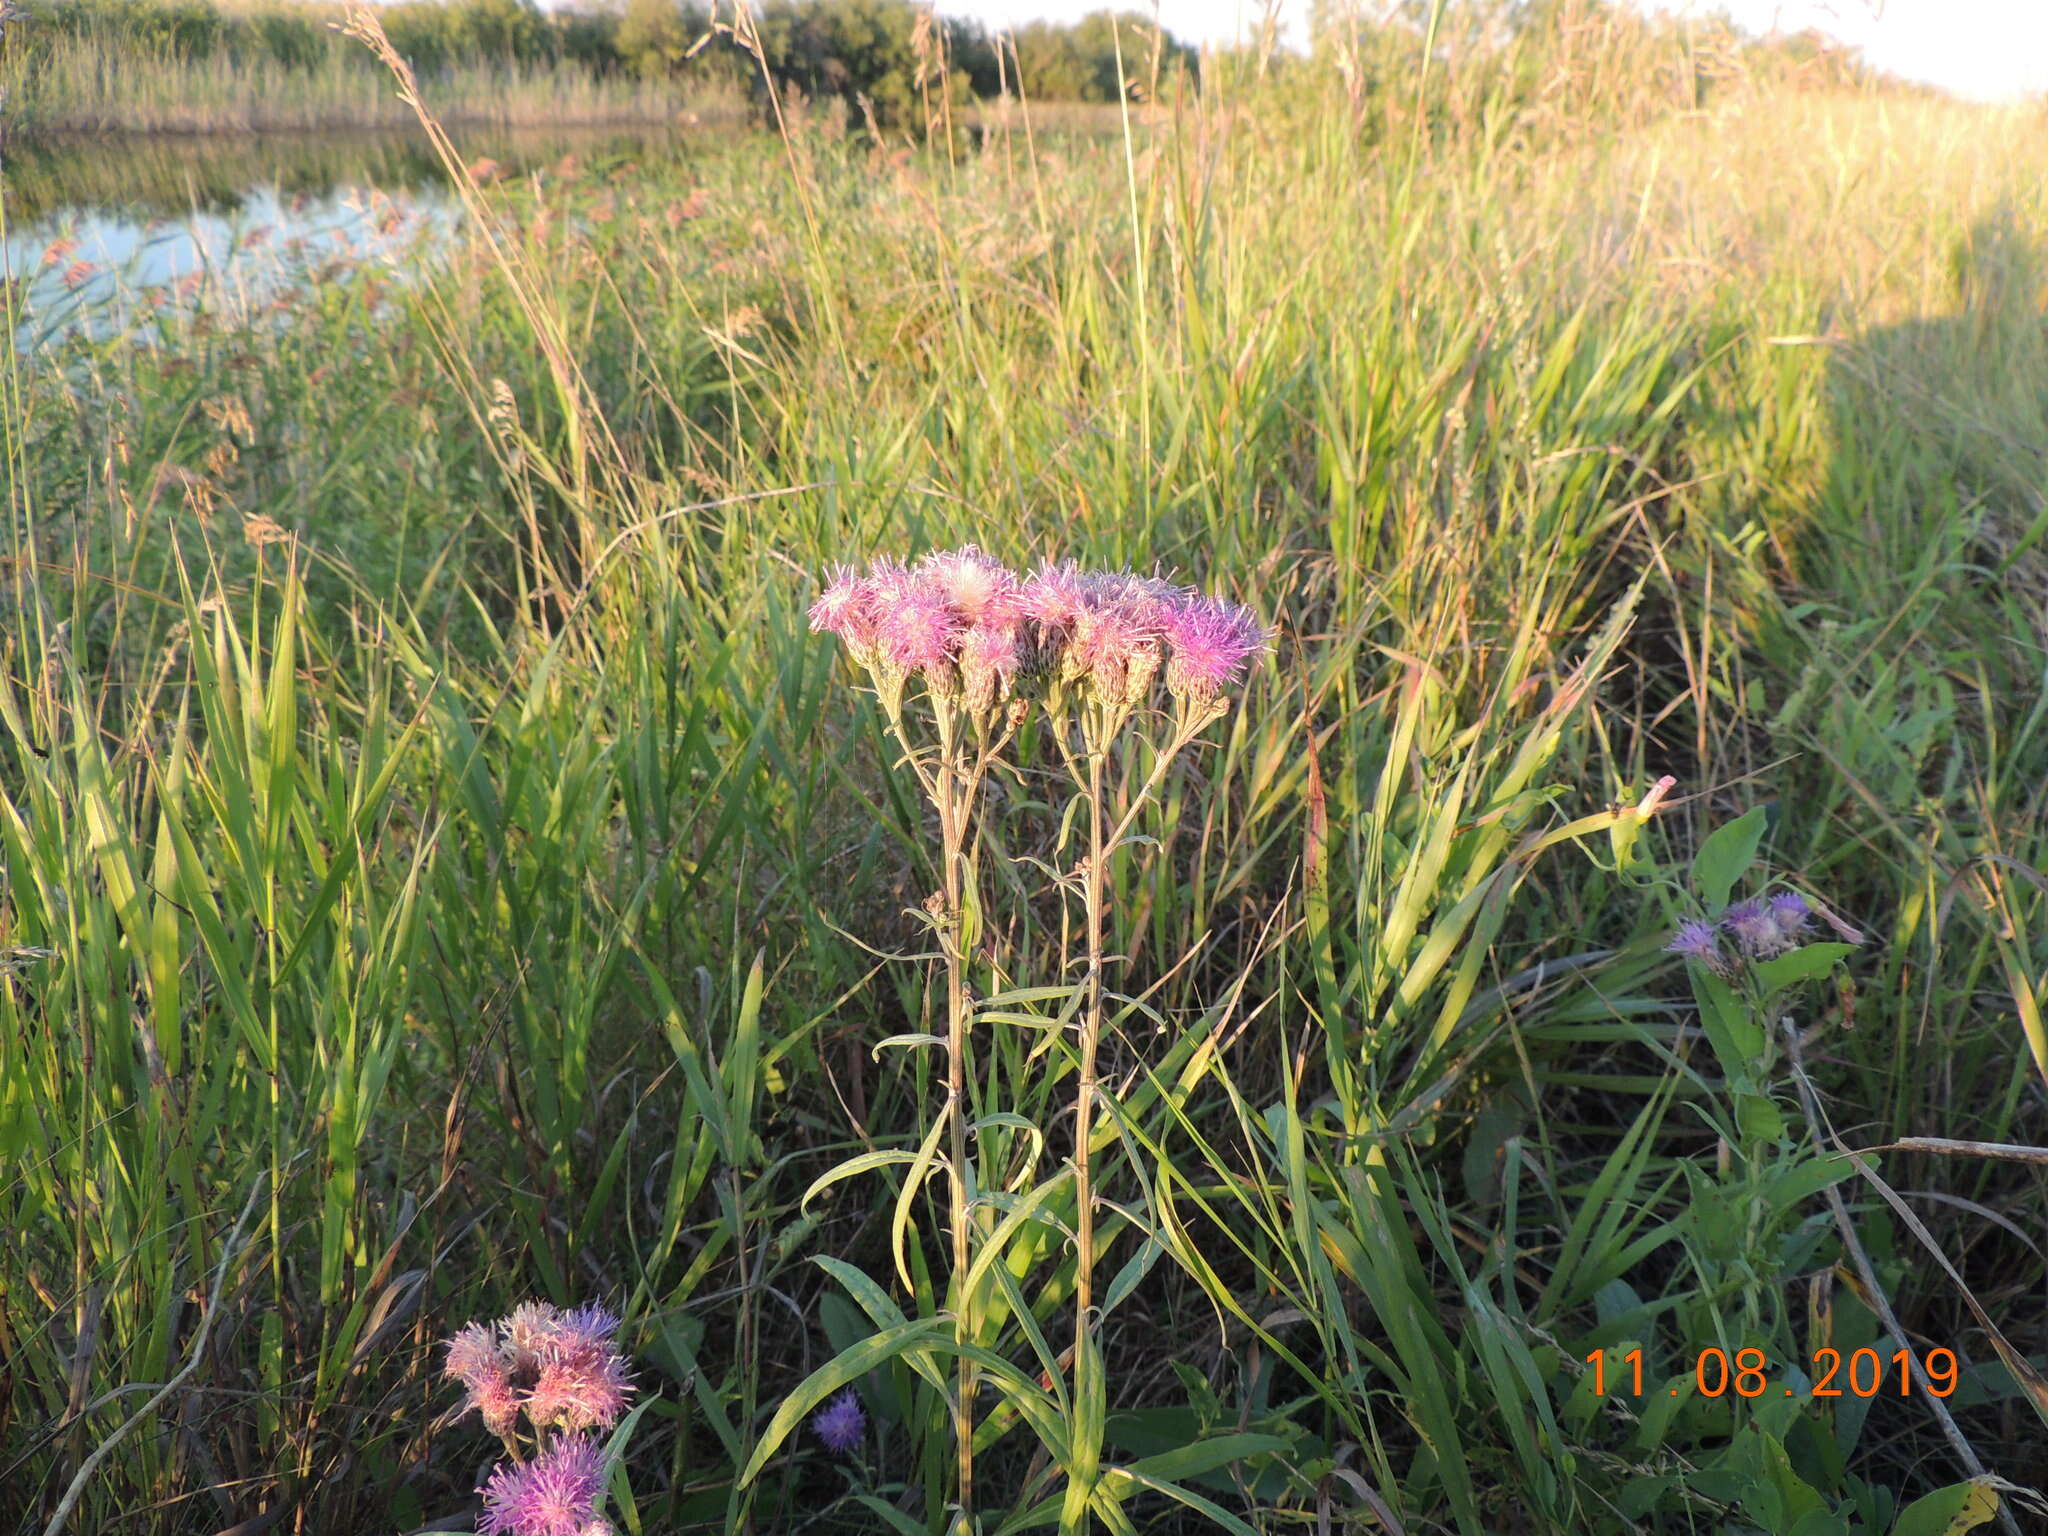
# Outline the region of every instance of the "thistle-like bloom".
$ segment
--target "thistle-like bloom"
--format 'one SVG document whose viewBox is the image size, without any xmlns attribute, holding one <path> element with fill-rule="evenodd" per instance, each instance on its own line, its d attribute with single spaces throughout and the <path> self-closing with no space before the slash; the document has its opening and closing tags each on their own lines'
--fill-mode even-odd
<svg viewBox="0 0 2048 1536">
<path fill-rule="evenodd" d="M 865 1428 L 865 1417 L 855 1389 L 849 1386 L 813 1416 L 812 1427 L 829 1450 L 838 1455 L 850 1455 L 860 1444 Z"/>
<path fill-rule="evenodd" d="M 809 609 L 809 620 L 812 631 L 831 633 L 839 637 L 858 663 L 873 666 L 878 636 L 875 608 L 875 582 L 870 578 L 859 577 L 850 567 L 840 566 L 835 569 L 818 598 Z"/>
<path fill-rule="evenodd" d="M 627 1375 L 624 1360 L 604 1344 L 572 1333 L 542 1346 L 539 1371 L 525 1401 L 526 1415 L 536 1428 L 558 1427 L 574 1432 L 615 1425 L 630 1394 L 635 1390 Z"/>
<path fill-rule="evenodd" d="M 1735 939 L 1742 953 L 1750 958 L 1767 958 L 1781 952 L 1788 946 L 1781 940 L 1768 903 L 1759 897 L 1731 904 L 1721 916 L 1721 927 Z"/>
<path fill-rule="evenodd" d="M 958 659 L 964 705 L 978 715 L 1007 699 L 1026 658 L 1021 621 L 1001 624 L 980 624 L 968 630 L 961 644 Z"/>
<path fill-rule="evenodd" d="M 1251 660 L 1268 647 L 1264 627 L 1249 609 L 1226 600 L 1189 593 L 1166 605 L 1163 625 L 1173 653 L 1167 669 L 1167 686 L 1174 698 L 1204 702 L 1240 679 Z"/>
<path fill-rule="evenodd" d="M 888 662 L 908 673 L 923 669 L 930 681 L 953 661 L 966 629 L 959 614 L 942 592 L 912 576 L 879 583 L 876 600 L 877 636 L 881 653 Z"/>
<path fill-rule="evenodd" d="M 1160 606 L 1189 595 L 1190 591 L 1158 577 L 1145 577 L 1126 571 L 1092 573 L 1086 578 L 1097 607 L 1123 606 L 1155 623 L 1161 622 Z"/>
<path fill-rule="evenodd" d="M 1163 584 L 1126 573 L 1091 573 L 1080 578 L 1082 605 L 1068 632 L 1063 671 L 1068 680 L 1085 678 L 1099 699 L 1115 706 L 1130 707 L 1141 701 L 1158 669 L 1166 595 L 1175 590 Z"/>
<path fill-rule="evenodd" d="M 1025 615 L 1023 590 L 1014 573 L 970 543 L 955 551 L 931 552 L 919 563 L 917 575 L 927 587 L 945 598 L 966 626 L 1007 628 Z"/>
<path fill-rule="evenodd" d="M 620 1317 L 600 1303 L 588 1303 L 561 1313 L 558 1329 L 560 1335 L 575 1338 L 595 1347 L 601 1346 L 608 1347 L 620 1324 Z"/>
<path fill-rule="evenodd" d="M 594 1438 L 582 1434 L 559 1437 L 548 1449 L 524 1464 L 501 1465 L 481 1489 L 485 1508 L 478 1528 L 479 1536 L 588 1536 L 594 1525 L 604 1526 L 594 1509 L 604 1487 L 604 1454 Z"/>
<path fill-rule="evenodd" d="M 1728 969 L 1727 963 L 1720 950 L 1717 929 L 1713 924 L 1697 921 L 1687 921 L 1680 925 L 1674 938 L 1665 947 L 1666 951 L 1699 963 L 1715 974 L 1726 976 Z"/>
<path fill-rule="evenodd" d="M 1120 709 L 1142 704 L 1163 666 L 1175 697 L 1207 700 L 1242 675 L 1251 657 L 1266 648 L 1266 631 L 1247 609 L 1157 579 L 1128 572 L 1083 571 L 1071 562 L 1043 565 L 1025 581 L 973 545 L 928 554 L 913 568 L 878 559 L 864 578 L 838 567 L 809 611 L 812 628 L 837 634 L 872 672 L 892 719 L 907 677 L 921 672 L 932 691 L 981 715 L 1007 701 L 1020 675 L 1042 673 L 1064 683 L 1085 682 L 1093 698 Z"/>
<path fill-rule="evenodd" d="M 1063 642 L 1090 605 L 1089 583 L 1077 567 L 1069 563 L 1043 565 L 1022 587 L 1021 598 L 1025 613 L 1039 625 L 1049 642 Z"/>
<path fill-rule="evenodd" d="M 482 1324 L 472 1323 L 463 1328 L 447 1342 L 446 1375 L 474 1389 L 479 1382 L 506 1375 L 506 1365 L 494 1330 Z"/>
<path fill-rule="evenodd" d="M 1777 941 L 1782 948 L 1788 949 L 1795 946 L 1810 923 L 1811 910 L 1804 898 L 1796 893 L 1785 892 L 1773 896 L 1769 903 L 1769 915 Z"/>
<path fill-rule="evenodd" d="M 574 1432 L 615 1424 L 633 1387 L 626 1373 L 626 1363 L 612 1345 L 620 1319 L 597 1303 L 562 1312 L 537 1305 L 514 1314 L 535 1372 L 523 1406 L 535 1428 L 559 1427 Z"/>
<path fill-rule="evenodd" d="M 446 1374 L 465 1385 L 469 1394 L 461 1412 L 478 1411 L 488 1431 L 503 1438 L 516 1424 L 523 1401 L 511 1378 L 511 1364 L 493 1329 L 480 1324 L 470 1324 L 448 1341 Z"/>
<path fill-rule="evenodd" d="M 447 1374 L 469 1388 L 465 1411 L 477 1409 L 489 1431 L 502 1437 L 512 1432 L 522 1411 L 537 1430 L 555 1427 L 575 1432 L 616 1423 L 633 1388 L 625 1361 L 613 1345 L 620 1319 L 600 1305 L 590 1304 L 565 1312 L 540 1301 L 520 1305 L 494 1328 L 471 1323 L 448 1342 Z"/>
<path fill-rule="evenodd" d="M 561 1313 L 550 1304 L 535 1301 L 520 1304 L 499 1326 L 510 1369 L 515 1376 L 529 1377 L 538 1369 L 540 1348 L 552 1336 L 560 1323 Z"/>
</svg>

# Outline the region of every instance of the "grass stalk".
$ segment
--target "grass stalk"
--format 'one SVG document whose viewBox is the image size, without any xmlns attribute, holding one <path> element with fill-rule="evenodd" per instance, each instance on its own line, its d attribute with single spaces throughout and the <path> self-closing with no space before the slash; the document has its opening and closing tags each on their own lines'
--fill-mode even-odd
<svg viewBox="0 0 2048 1536">
<path fill-rule="evenodd" d="M 1106 709 L 1091 703 L 1081 706 L 1088 839 L 1082 881 L 1085 932 L 1084 995 L 1080 1017 L 1080 1056 L 1075 1100 L 1074 1179 L 1076 1190 L 1073 1371 L 1076 1401 L 1091 1402 L 1101 1364 L 1094 1333 L 1095 1201 L 1091 1150 L 1097 1090 L 1098 1052 L 1103 1025 L 1105 896 L 1105 864 L 1112 845 L 1105 835 L 1105 765 L 1113 726 Z M 1063 1508 L 1062 1531 L 1084 1530 L 1099 1463 L 1099 1445 L 1085 1432 L 1077 1438 L 1071 1485 Z"/>
<path fill-rule="evenodd" d="M 940 742 L 936 776 L 942 852 L 943 903 L 938 926 L 946 976 L 947 1038 L 947 1092 L 945 1105 L 949 1147 L 949 1195 L 957 1338 L 962 1345 L 974 1341 L 975 1327 L 969 1280 L 972 1261 L 967 1112 L 968 1059 L 970 1023 L 966 973 L 965 901 L 966 845 L 971 808 L 957 713 L 942 700 L 936 705 Z M 976 1365 L 963 1350 L 957 1361 L 955 1420 L 957 1491 L 960 1524 L 973 1531 L 974 1485 L 973 1425 L 976 1388 Z"/>
</svg>

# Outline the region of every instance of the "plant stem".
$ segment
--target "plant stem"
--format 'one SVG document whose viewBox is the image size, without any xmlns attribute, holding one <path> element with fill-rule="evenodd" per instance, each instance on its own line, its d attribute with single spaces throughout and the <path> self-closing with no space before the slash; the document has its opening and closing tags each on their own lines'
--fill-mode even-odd
<svg viewBox="0 0 2048 1536">
<path fill-rule="evenodd" d="M 1092 1326 L 1094 1249 L 1093 1194 L 1090 1146 L 1097 1085 L 1097 1058 L 1102 1018 L 1103 980 L 1103 889 L 1106 848 L 1103 801 L 1104 758 L 1109 748 L 1109 723 L 1102 714 L 1094 714 L 1092 726 L 1084 725 L 1089 823 L 1089 844 L 1083 886 L 1086 929 L 1085 999 L 1081 1019 L 1081 1055 L 1075 1114 L 1076 1255 L 1074 1360 L 1077 1380 L 1087 1358 Z"/>
<path fill-rule="evenodd" d="M 947 983 L 948 1043 L 947 1047 L 950 1197 L 957 1341 L 972 1343 L 972 1310 L 966 1288 L 971 1261 L 967 1183 L 966 1085 L 967 1015 L 963 913 L 965 842 L 974 782 L 964 770 L 959 739 L 948 706 L 937 705 L 941 749 L 935 778 L 942 845 L 943 908 L 939 930 Z M 955 1427 L 961 1521 L 972 1530 L 974 1365 L 964 1354 L 959 1358 Z"/>
<path fill-rule="evenodd" d="M 1179 751 L 1219 712 L 1208 708 L 1180 716 L 1168 745 L 1157 756 L 1149 775 L 1115 828 L 1105 832 L 1104 769 L 1110 743 L 1121 721 L 1119 713 L 1084 705 L 1082 732 L 1086 771 L 1073 773 L 1089 807 L 1089 840 L 1083 884 L 1086 937 L 1085 997 L 1081 1021 L 1081 1061 L 1077 1088 L 1075 1126 L 1076 1220 L 1075 1359 L 1080 1360 L 1082 1340 L 1089 1335 L 1094 1257 L 1091 1142 L 1098 1083 L 1097 1063 L 1104 991 L 1104 881 L 1109 853 L 1122 842 L 1147 798 L 1159 787 Z M 1079 768 L 1069 756 L 1070 772 Z"/>
</svg>

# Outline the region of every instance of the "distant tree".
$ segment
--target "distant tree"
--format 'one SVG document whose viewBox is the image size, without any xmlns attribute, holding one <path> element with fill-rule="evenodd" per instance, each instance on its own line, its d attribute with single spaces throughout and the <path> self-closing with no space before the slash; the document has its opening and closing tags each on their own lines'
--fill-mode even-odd
<svg viewBox="0 0 2048 1536">
<path fill-rule="evenodd" d="M 1072 28 L 1037 22 L 1016 31 L 1013 67 L 1004 69 L 996 42 L 974 22 L 936 15 L 926 0 L 751 0 L 750 22 L 760 55 L 713 31 L 710 0 L 556 0 L 550 13 L 533 0 L 387 0 L 378 14 L 393 47 L 426 78 L 467 65 L 572 66 L 599 75 L 619 70 L 708 82 L 724 77 L 755 93 L 793 90 L 814 100 L 837 100 L 850 115 L 864 109 L 885 127 L 920 126 L 928 112 L 1006 87 L 1043 99 L 1110 101 L 1117 97 L 1119 46 L 1125 84 L 1135 89 L 1150 84 L 1156 58 L 1162 80 L 1193 63 L 1193 52 L 1158 34 L 1140 14 L 1097 12 Z M 139 51 L 205 57 L 222 50 L 239 59 L 270 58 L 290 68 L 312 67 L 338 45 L 328 25 L 331 0 L 225 0 L 228 10 L 215 0 L 26 0 L 34 25 L 20 30 L 32 37 L 95 35 L 118 38 Z"/>
<path fill-rule="evenodd" d="M 1035 98 L 1109 102 L 1119 99 L 1119 53 L 1125 90 L 1149 86 L 1155 49 L 1159 56 L 1162 95 L 1168 90 L 1164 80 L 1172 73 L 1193 68 L 1195 51 L 1169 37 L 1159 37 L 1149 18 L 1138 13 L 1098 11 L 1068 28 L 1045 22 L 1031 23 L 1014 34 L 1024 93 Z"/>
<path fill-rule="evenodd" d="M 625 64 L 619 41 L 623 23 L 622 13 L 615 4 L 606 3 L 601 5 L 573 4 L 557 7 L 549 15 L 554 31 L 556 53 L 560 58 L 601 76 L 615 73 Z"/>
<path fill-rule="evenodd" d="M 312 13 L 280 9 L 254 13 L 246 24 L 252 41 L 263 52 L 288 69 L 312 69 L 332 46 L 330 37 Z"/>
<path fill-rule="evenodd" d="M 462 0 L 459 10 L 461 35 L 468 55 L 492 63 L 533 63 L 549 54 L 549 30 L 537 6 L 529 0 Z"/>
<path fill-rule="evenodd" d="M 380 16 L 386 34 L 395 49 L 419 72 L 430 75 L 446 69 L 456 62 L 460 52 L 450 7 L 435 0 L 402 0 L 385 7 Z"/>
<path fill-rule="evenodd" d="M 1016 84 L 1028 98 L 1080 100 L 1087 98 L 1090 70 L 1081 56 L 1070 29 L 1042 21 L 1030 23 L 1014 32 L 1012 38 L 1019 74 Z"/>
<path fill-rule="evenodd" d="M 616 49 L 626 67 L 644 76 L 667 75 L 681 67 L 689 49 L 703 33 L 703 19 L 687 10 L 678 0 L 628 0 L 617 28 Z"/>
<path fill-rule="evenodd" d="M 948 61 L 953 69 L 966 76 L 968 89 L 977 97 L 996 96 L 1008 73 L 999 62 L 996 43 L 980 23 L 968 18 L 948 17 L 941 18 Z"/>
</svg>

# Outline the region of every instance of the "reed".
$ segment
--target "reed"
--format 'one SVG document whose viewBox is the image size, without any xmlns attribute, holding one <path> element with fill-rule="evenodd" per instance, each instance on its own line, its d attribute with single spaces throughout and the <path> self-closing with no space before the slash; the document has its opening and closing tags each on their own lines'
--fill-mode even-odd
<svg viewBox="0 0 2048 1536">
<path fill-rule="evenodd" d="M 0 49 L 0 131 L 21 138 L 119 133 L 154 135 L 229 134 L 408 128 L 415 122 L 410 108 L 398 100 L 389 78 L 340 46 L 325 47 L 303 65 L 222 52 L 199 57 L 171 43 L 151 45 L 98 29 L 40 40 L 35 48 Z M 624 73 L 601 76 L 572 63 L 466 62 L 446 66 L 433 81 L 438 108 L 448 121 L 480 128 L 724 121 L 744 115 L 746 103 L 711 80 L 690 87 Z"/>
<path fill-rule="evenodd" d="M 1967 107 L 1584 7 L 1554 27 L 1424 46 L 1398 27 L 1310 59 L 1228 57 L 1116 139 L 1039 141 L 1029 124 L 918 150 L 804 113 L 692 161 L 486 186 L 458 241 L 400 281 L 366 268 L 256 298 L 209 281 L 138 337 L 55 331 L 7 289 L 0 716 L 0 1514 L 75 1530 L 415 1527 L 473 1517 L 490 1438 L 450 1421 L 439 1340 L 530 1297 L 610 1307 L 646 1412 L 607 1505 L 626 1530 L 946 1530 L 967 1453 L 979 1528 L 1586 1531 L 1744 1526 L 1872 1533 L 2036 1516 L 2042 1261 L 2027 1239 L 2038 1165 L 1914 1146 L 2048 1146 L 2040 1021 L 2048 958 L 2043 476 L 2048 155 L 2038 110 Z M 850 693 L 804 614 L 833 562 L 972 543 L 1020 568 L 1064 557 L 1228 591 L 1275 627 L 1231 712 L 1173 754 L 1020 723 L 1008 761 L 943 828 L 879 699 Z M 1669 943 L 1743 899 L 1798 891 L 1864 939 L 1716 990 Z M 1815 1398 L 1816 1357 L 1953 1351 L 1956 1395 Z M 1699 1390 L 1698 1361 L 1760 1349 L 1772 1390 L 1740 1403 Z M 917 1159 L 936 1123 L 970 1207 Z M 1640 1349 L 1645 1393 L 1617 1391 L 1615 1362 Z"/>
</svg>

